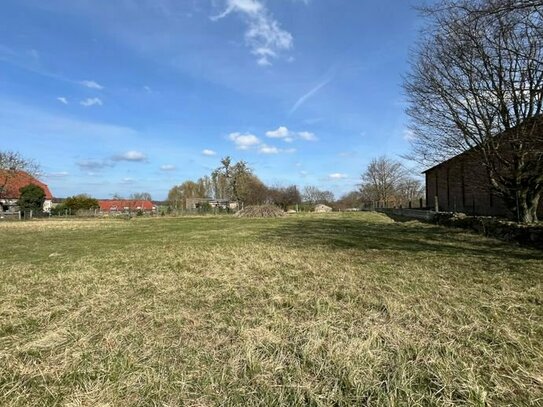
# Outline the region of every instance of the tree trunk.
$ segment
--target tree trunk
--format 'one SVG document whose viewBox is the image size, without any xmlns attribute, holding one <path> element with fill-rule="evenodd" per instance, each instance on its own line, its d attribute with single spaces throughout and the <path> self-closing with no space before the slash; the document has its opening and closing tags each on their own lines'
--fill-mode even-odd
<svg viewBox="0 0 543 407">
<path fill-rule="evenodd" d="M 519 221 L 523 223 L 528 224 L 534 223 L 538 221 L 537 211 L 539 203 L 540 196 L 540 192 L 531 193 L 527 190 L 523 190 L 518 193 L 517 205 L 518 209 L 517 208 L 518 213 Z"/>
</svg>

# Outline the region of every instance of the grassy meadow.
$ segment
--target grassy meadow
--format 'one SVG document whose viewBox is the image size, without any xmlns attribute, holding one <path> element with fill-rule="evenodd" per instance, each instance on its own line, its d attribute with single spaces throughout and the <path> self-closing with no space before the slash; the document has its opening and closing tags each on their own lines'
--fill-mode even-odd
<svg viewBox="0 0 543 407">
<path fill-rule="evenodd" d="M 377 213 L 297 215 L 279 219 L 240 219 L 229 217 L 204 217 L 37 221 L 0 224 L 0 406 L 444 406 L 543 406 L 543 253 L 456 230 L 415 222 L 397 222 Z"/>
</svg>

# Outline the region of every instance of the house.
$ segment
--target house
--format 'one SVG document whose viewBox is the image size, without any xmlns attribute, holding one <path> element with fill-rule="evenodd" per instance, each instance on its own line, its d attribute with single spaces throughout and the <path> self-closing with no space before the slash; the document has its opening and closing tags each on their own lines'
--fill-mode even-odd
<svg viewBox="0 0 543 407">
<path fill-rule="evenodd" d="M 426 193 L 427 207 L 433 211 L 454 212 L 460 212 L 472 215 L 506 217 L 513 215 L 504 203 L 503 199 L 492 190 L 490 180 L 480 152 L 475 149 L 470 149 L 424 171 L 426 182 Z M 539 204 L 538 215 L 543 216 L 543 201 Z M 505 132 L 496 137 L 508 137 Z M 503 145 L 510 146 L 506 138 Z M 508 154 L 505 149 L 503 155 Z"/>
<path fill-rule="evenodd" d="M 148 200 L 119 200 L 114 199 L 110 200 L 100 200 L 98 201 L 101 213 L 105 214 L 128 213 L 140 212 L 145 213 L 155 213 L 157 210 L 157 206 L 152 202 Z"/>
<path fill-rule="evenodd" d="M 20 189 L 31 184 L 40 187 L 45 192 L 45 200 L 43 206 L 43 212 L 50 212 L 52 205 L 52 195 L 47 185 L 25 171 L 13 170 L 0 170 L 0 212 L 4 211 L 9 212 L 18 210 L 17 203 L 20 197 Z"/>
<path fill-rule="evenodd" d="M 326 205 L 322 204 L 319 204 L 315 206 L 314 212 L 321 213 L 332 212 L 332 208 Z"/>
</svg>

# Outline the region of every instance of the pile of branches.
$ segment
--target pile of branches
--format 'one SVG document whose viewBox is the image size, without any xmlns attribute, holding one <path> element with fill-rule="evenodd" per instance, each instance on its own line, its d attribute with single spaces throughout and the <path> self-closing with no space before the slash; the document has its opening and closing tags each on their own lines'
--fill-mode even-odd
<svg viewBox="0 0 543 407">
<path fill-rule="evenodd" d="M 280 208 L 274 205 L 260 205 L 258 206 L 248 206 L 243 209 L 239 211 L 235 214 L 236 217 L 251 218 L 274 218 L 281 217 L 285 216 L 285 212 Z"/>
</svg>

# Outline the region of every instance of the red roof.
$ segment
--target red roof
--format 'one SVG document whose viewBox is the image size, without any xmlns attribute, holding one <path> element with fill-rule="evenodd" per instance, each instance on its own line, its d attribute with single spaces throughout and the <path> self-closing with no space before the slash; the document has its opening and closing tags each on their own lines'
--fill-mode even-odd
<svg viewBox="0 0 543 407">
<path fill-rule="evenodd" d="M 47 185 L 37 179 L 31 175 L 23 171 L 5 170 L 0 170 L 0 188 L 2 188 L 1 197 L 5 199 L 20 199 L 20 189 L 31 184 L 41 187 L 45 193 L 45 199 L 50 200 L 52 199 L 52 195 Z"/>
<path fill-rule="evenodd" d="M 135 211 L 140 210 L 145 211 L 149 211 L 154 210 L 155 206 L 151 201 L 147 200 L 99 200 L 99 204 L 101 212 L 106 212 L 117 211 L 121 212 L 126 210 Z"/>
</svg>

